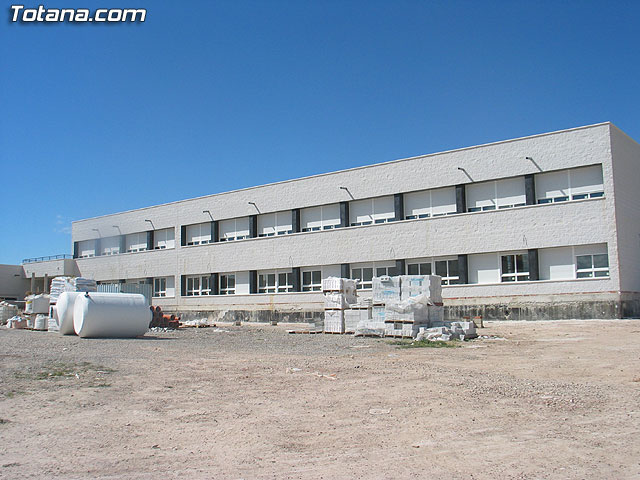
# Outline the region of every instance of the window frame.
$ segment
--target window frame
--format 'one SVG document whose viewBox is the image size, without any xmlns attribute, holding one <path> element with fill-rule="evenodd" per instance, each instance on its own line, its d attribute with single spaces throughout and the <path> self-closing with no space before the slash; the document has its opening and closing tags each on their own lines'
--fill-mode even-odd
<svg viewBox="0 0 640 480">
<path fill-rule="evenodd" d="M 608 253 L 601 253 L 599 254 L 596 253 L 592 254 L 585 254 L 575 255 L 575 279 L 600 278 L 610 278 L 610 267 Z M 579 258 L 585 258 L 590 256 L 590 262 L 591 266 L 588 268 L 579 268 Z M 606 267 L 596 267 L 595 257 L 606 257 Z M 591 274 L 587 276 L 579 276 L 585 273 Z M 605 273 L 605 275 L 596 275 L 599 273 Z"/>
<path fill-rule="evenodd" d="M 301 292 L 313 292 L 322 291 L 322 269 L 315 269 L 309 268 L 301 271 Z M 305 280 L 305 276 L 308 276 L 309 281 L 307 283 Z M 313 281 L 317 273 L 317 282 Z"/>
<path fill-rule="evenodd" d="M 154 277 L 153 282 L 153 291 L 152 296 L 158 298 L 167 297 L 167 277 Z"/>
<path fill-rule="evenodd" d="M 219 295 L 236 295 L 236 275 L 235 271 L 230 273 L 223 273 L 219 274 Z M 233 287 L 229 287 L 229 281 L 232 277 L 233 281 Z"/>
<path fill-rule="evenodd" d="M 536 204 L 541 204 L 562 203 L 570 201 L 575 201 L 593 198 L 602 198 L 605 196 L 604 187 L 604 179 L 603 164 L 595 164 L 593 165 L 586 165 L 584 166 L 558 170 L 537 174 L 553 174 L 566 173 L 567 182 L 566 195 L 562 195 L 554 197 L 543 197 L 539 198 L 537 191 L 535 192 Z M 571 174 L 578 169 L 600 166 L 600 170 L 602 181 L 602 190 L 597 190 L 578 193 L 574 194 L 573 189 L 578 187 L 572 186 Z"/>
<path fill-rule="evenodd" d="M 350 279 L 357 280 L 356 285 L 356 290 L 372 290 L 372 281 L 373 277 L 388 276 L 389 274 L 389 269 L 395 269 L 395 261 L 392 266 L 392 261 L 387 262 L 367 262 L 354 264 L 350 268 Z M 371 278 L 365 281 L 365 270 L 371 270 Z M 360 271 L 360 277 L 356 276 L 356 271 Z"/>
<path fill-rule="evenodd" d="M 210 275 L 205 275 L 202 274 L 198 275 L 187 275 L 185 279 L 186 295 L 184 296 L 207 296 L 211 295 L 210 282 Z M 196 279 L 198 283 L 197 288 L 195 285 Z"/>
<path fill-rule="evenodd" d="M 257 272 L 258 294 L 270 294 L 289 293 L 293 292 L 293 272 L 285 270 L 265 270 Z M 284 285 L 282 282 L 282 277 L 284 274 Z M 273 282 L 269 281 L 273 278 Z"/>
<path fill-rule="evenodd" d="M 530 273 L 528 253 L 526 252 L 510 252 L 508 253 L 500 253 L 500 279 L 501 283 L 514 283 L 530 281 Z M 513 257 L 513 272 L 504 272 L 504 259 L 508 257 Z M 518 257 L 522 257 L 521 262 L 523 266 L 523 270 L 521 272 L 518 267 Z M 508 280 L 511 276 L 514 280 Z"/>
</svg>

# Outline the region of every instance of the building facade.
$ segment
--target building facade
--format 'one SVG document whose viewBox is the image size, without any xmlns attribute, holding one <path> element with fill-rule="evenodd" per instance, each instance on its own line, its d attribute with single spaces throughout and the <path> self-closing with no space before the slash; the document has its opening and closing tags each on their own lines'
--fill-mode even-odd
<svg viewBox="0 0 640 480">
<path fill-rule="evenodd" d="M 153 303 L 186 316 L 207 316 L 218 319 L 231 315 L 249 320 L 298 320 L 316 317 L 322 309 L 321 279 L 328 276 L 359 278 L 360 296 L 369 296 L 372 276 L 401 274 L 441 274 L 446 314 L 449 318 L 479 314 L 487 318 L 522 319 L 559 318 L 618 318 L 640 314 L 640 193 L 640 146 L 609 122 L 605 123 L 406 159 L 254 187 L 73 222 L 72 227 L 73 255 L 78 273 L 102 283 L 137 282 L 153 284 Z"/>
</svg>

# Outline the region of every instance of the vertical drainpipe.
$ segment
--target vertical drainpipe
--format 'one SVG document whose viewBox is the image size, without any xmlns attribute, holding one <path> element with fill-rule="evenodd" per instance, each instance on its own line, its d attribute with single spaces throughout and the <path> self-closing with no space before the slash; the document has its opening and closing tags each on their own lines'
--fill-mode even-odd
<svg viewBox="0 0 640 480">
<path fill-rule="evenodd" d="M 465 184 L 456 185 L 456 213 L 464 213 L 467 211 L 466 202 L 466 188 Z"/>
<path fill-rule="evenodd" d="M 526 205 L 536 205 L 535 190 L 535 179 L 534 174 L 525 175 L 525 189 Z"/>
<path fill-rule="evenodd" d="M 463 254 L 458 256 L 458 262 L 459 284 L 469 284 L 468 275 L 468 254 Z"/>
<path fill-rule="evenodd" d="M 298 208 L 294 209 L 293 208 L 291 212 L 292 214 L 292 229 L 293 233 L 299 233 L 301 230 L 301 210 Z"/>
<path fill-rule="evenodd" d="M 397 221 L 404 220 L 404 197 L 402 193 L 397 193 L 399 194 L 394 194 L 394 208 L 395 216 L 394 220 Z"/>
<path fill-rule="evenodd" d="M 340 202 L 340 227 L 347 227 L 350 225 L 349 212 L 349 202 L 347 201 L 342 201 L 344 202 Z M 345 277 L 343 278 L 347 278 L 349 277 Z"/>
<path fill-rule="evenodd" d="M 529 249 L 528 252 L 529 274 L 529 278 L 531 281 L 535 281 L 539 280 L 539 268 L 538 249 Z"/>
</svg>

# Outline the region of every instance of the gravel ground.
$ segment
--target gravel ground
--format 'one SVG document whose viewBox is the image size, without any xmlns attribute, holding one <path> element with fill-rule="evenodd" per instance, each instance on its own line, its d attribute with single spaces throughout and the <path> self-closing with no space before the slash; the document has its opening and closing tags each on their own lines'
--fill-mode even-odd
<svg viewBox="0 0 640 480">
<path fill-rule="evenodd" d="M 472 478 L 476 479 L 581 478 L 640 478 L 640 321 L 566 321 L 558 322 L 494 322 L 479 333 L 498 337 L 457 343 L 455 348 L 401 348 L 387 340 L 337 335 L 288 335 L 285 327 L 248 325 L 148 333 L 144 338 L 93 340 L 32 331 L 0 330 L 0 478 L 97 478 L 104 479 L 193 478 L 268 479 L 295 478 Z"/>
</svg>

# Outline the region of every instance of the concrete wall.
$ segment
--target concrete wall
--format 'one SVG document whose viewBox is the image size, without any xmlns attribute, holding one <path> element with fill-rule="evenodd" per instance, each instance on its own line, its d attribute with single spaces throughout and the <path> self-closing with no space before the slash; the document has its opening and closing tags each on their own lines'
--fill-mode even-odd
<svg viewBox="0 0 640 480">
<path fill-rule="evenodd" d="M 0 299 L 5 298 L 14 298 L 18 300 L 24 300 L 24 294 L 29 288 L 30 282 L 25 278 L 22 266 L 20 265 L 4 265 L 0 265 Z"/>
<path fill-rule="evenodd" d="M 612 153 L 615 158 L 613 169 L 615 204 L 614 214 L 617 231 L 617 246 L 621 260 L 619 265 L 620 289 L 625 292 L 640 292 L 640 145 L 614 126 L 611 126 L 611 135 Z"/>
<path fill-rule="evenodd" d="M 35 262 L 23 264 L 24 273 L 27 278 L 31 278 L 32 274 L 35 274 L 36 278 L 44 277 L 46 274 L 50 278 L 57 276 L 77 276 L 78 272 L 75 260 L 73 259 L 58 259 L 39 262 Z"/>
<path fill-rule="evenodd" d="M 351 200 L 429 189 L 466 183 L 512 177 L 527 174 L 601 163 L 610 158 L 609 123 L 539 135 L 406 159 L 255 187 L 73 222 L 72 227 L 73 242 L 96 238 L 95 227 L 103 237 L 149 230 L 151 226 L 145 219 L 151 220 L 155 229 L 205 222 L 211 220 L 203 210 L 209 210 L 214 219 L 219 220 L 256 214 L 256 208 L 247 202 L 255 202 L 261 213 L 266 213 Z M 344 190 L 340 186 L 347 187 L 353 198 Z M 465 168 L 466 174 L 457 168 Z M 533 162 L 524 158 L 531 157 Z"/>
</svg>

